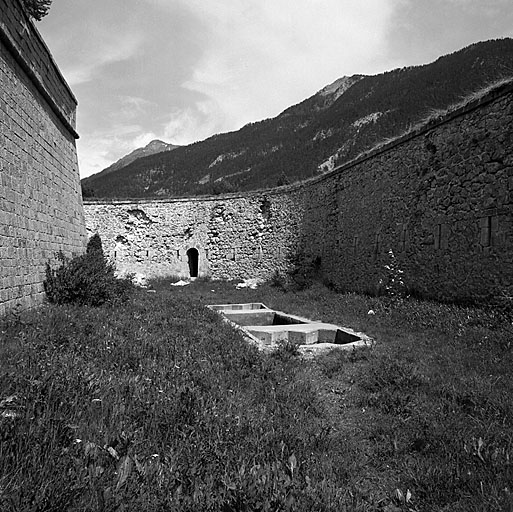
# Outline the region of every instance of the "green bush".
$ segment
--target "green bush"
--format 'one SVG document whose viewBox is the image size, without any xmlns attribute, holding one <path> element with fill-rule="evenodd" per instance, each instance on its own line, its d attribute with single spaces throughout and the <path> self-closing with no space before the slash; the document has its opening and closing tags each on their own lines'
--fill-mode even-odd
<svg viewBox="0 0 513 512">
<path fill-rule="evenodd" d="M 72 258 L 68 258 L 61 251 L 56 255 L 61 265 L 54 269 L 48 262 L 46 268 L 46 278 L 44 282 L 44 287 L 48 300 L 53 303 L 60 304 L 70 303 L 82 305 L 98 306 L 107 303 L 125 302 L 134 286 L 128 279 L 117 279 L 114 274 L 115 268 L 105 257 L 99 235 L 96 234 L 89 240 L 85 254 Z"/>
<path fill-rule="evenodd" d="M 286 292 L 290 291 L 297 292 L 305 290 L 309 288 L 316 282 L 324 282 L 321 267 L 321 257 L 309 255 L 301 251 L 288 257 L 288 264 L 289 270 L 285 273 L 275 272 L 270 280 L 270 285 Z"/>
<path fill-rule="evenodd" d="M 285 291 L 287 288 L 288 283 L 287 282 L 287 276 L 283 273 L 282 273 L 277 270 L 275 270 L 271 277 L 269 281 L 270 286 Z"/>
</svg>

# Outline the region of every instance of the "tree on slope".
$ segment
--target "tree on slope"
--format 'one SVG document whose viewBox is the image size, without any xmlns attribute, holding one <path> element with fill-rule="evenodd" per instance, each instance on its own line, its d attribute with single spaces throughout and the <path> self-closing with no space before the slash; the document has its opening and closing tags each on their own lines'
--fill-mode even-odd
<svg viewBox="0 0 513 512">
<path fill-rule="evenodd" d="M 52 0 L 21 0 L 28 15 L 38 21 L 40 21 L 43 17 L 47 15 L 51 4 Z"/>
</svg>

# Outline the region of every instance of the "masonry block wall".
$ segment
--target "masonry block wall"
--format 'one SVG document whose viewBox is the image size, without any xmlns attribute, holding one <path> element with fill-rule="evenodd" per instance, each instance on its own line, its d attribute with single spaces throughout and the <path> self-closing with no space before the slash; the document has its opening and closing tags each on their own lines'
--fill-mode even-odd
<svg viewBox="0 0 513 512">
<path fill-rule="evenodd" d="M 82 252 L 85 246 L 86 235 L 75 142 L 75 115 L 77 103 L 53 60 L 49 51 L 33 24 L 25 15 L 18 0 L 0 0 L 0 315 L 17 306 L 25 308 L 41 302 L 44 296 L 43 285 L 45 265 L 60 250 L 69 255 Z"/>
<path fill-rule="evenodd" d="M 85 203 L 86 223 L 90 234 L 98 231 L 119 268 L 152 275 L 190 276 L 187 252 L 191 248 L 199 250 L 199 274 L 220 278 L 270 277 L 274 272 L 286 270 L 289 257 L 300 253 L 317 262 L 326 280 L 345 290 L 376 292 L 387 273 L 385 266 L 390 262 L 389 250 L 393 251 L 409 288 L 426 297 L 452 300 L 513 293 L 513 87 L 511 83 L 487 94 L 469 104 L 319 178 L 280 189 L 228 196 L 137 202 L 117 201 Z"/>
</svg>

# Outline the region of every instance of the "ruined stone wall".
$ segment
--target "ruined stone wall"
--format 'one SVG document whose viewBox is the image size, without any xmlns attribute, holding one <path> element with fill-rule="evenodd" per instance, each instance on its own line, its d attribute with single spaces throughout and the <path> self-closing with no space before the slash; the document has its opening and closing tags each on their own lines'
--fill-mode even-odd
<svg viewBox="0 0 513 512">
<path fill-rule="evenodd" d="M 302 192 L 270 192 L 226 196 L 218 198 L 200 198 L 130 202 L 126 201 L 88 202 L 85 207 L 87 228 L 90 236 L 96 232 L 101 235 L 105 252 L 116 264 L 117 269 L 122 272 L 142 273 L 150 277 L 172 275 L 183 278 L 190 276 L 188 251 L 195 248 L 199 254 L 199 276 L 210 276 L 221 279 L 229 278 L 267 277 L 277 270 L 285 270 L 287 253 L 295 249 L 303 209 Z"/>
<path fill-rule="evenodd" d="M 183 277 L 188 275 L 187 250 L 193 246 L 200 251 L 200 274 L 220 278 L 267 277 L 286 268 L 287 256 L 301 253 L 318 262 L 325 279 L 342 289 L 375 292 L 386 275 L 385 267 L 390 261 L 389 250 L 393 251 L 409 288 L 424 296 L 442 299 L 462 299 L 513 291 L 513 84 L 508 84 L 439 119 L 317 179 L 276 190 L 218 197 L 132 202 L 91 202 L 85 205 L 87 226 L 90 233 L 99 232 L 119 268 L 154 275 L 174 274 Z"/>
<path fill-rule="evenodd" d="M 40 35 L 24 13 L 18 0 L 0 0 L 0 315 L 17 306 L 25 308 L 40 302 L 44 297 L 43 285 L 45 265 L 60 250 L 69 255 L 83 251 L 86 237 L 75 142 L 75 121 L 76 101 L 61 75 Z"/>
</svg>

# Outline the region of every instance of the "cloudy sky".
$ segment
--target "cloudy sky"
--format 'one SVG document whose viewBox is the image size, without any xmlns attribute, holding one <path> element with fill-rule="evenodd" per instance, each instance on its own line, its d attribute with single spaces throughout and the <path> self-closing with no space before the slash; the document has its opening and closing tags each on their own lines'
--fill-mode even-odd
<svg viewBox="0 0 513 512">
<path fill-rule="evenodd" d="M 157 138 L 176 144 L 187 144 L 220 132 L 236 130 L 248 123 L 275 116 L 288 107 L 301 101 L 340 77 L 356 74 L 375 74 L 398 67 L 427 63 L 474 42 L 498 37 L 513 37 L 513 2 L 509 0 L 54 0 L 49 14 L 37 25 L 78 100 L 79 163 L 82 177 L 98 172 L 129 152 Z"/>
</svg>

